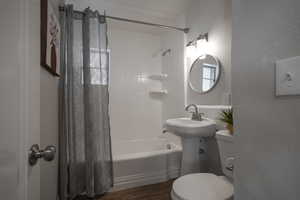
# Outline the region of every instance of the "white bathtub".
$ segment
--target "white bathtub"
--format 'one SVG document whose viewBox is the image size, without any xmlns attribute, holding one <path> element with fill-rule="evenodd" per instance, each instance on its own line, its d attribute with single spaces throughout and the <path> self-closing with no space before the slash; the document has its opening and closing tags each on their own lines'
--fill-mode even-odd
<svg viewBox="0 0 300 200">
<path fill-rule="evenodd" d="M 170 179 L 178 177 L 180 172 L 180 167 L 182 150 L 180 146 L 174 144 L 165 139 L 152 139 L 150 140 L 141 140 L 125 141 L 113 143 L 113 149 L 112 147 L 113 157 L 114 183 L 113 191 L 124 189 L 166 181 Z"/>
</svg>

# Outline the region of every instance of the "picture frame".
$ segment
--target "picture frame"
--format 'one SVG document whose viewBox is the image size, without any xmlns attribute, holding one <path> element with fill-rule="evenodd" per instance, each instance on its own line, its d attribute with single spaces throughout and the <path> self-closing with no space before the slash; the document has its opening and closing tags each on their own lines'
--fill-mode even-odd
<svg viewBox="0 0 300 200">
<path fill-rule="evenodd" d="M 61 30 L 59 21 L 56 11 L 55 13 L 55 9 L 51 3 L 47 0 L 40 0 L 41 8 L 41 62 L 41 66 L 43 67 L 54 76 L 59 76 L 60 70 L 60 38 Z"/>
</svg>

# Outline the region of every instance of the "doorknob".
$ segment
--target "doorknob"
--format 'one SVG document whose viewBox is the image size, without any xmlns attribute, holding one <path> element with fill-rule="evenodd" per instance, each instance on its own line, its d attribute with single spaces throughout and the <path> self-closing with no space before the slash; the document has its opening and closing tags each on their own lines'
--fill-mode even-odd
<svg viewBox="0 0 300 200">
<path fill-rule="evenodd" d="M 44 160 L 49 162 L 53 160 L 54 160 L 56 152 L 56 147 L 52 145 L 48 146 L 43 150 L 40 150 L 39 145 L 37 144 L 35 144 L 31 146 L 29 153 L 29 163 L 32 167 L 33 166 L 37 163 L 38 159 L 39 159 L 43 158 Z"/>
</svg>

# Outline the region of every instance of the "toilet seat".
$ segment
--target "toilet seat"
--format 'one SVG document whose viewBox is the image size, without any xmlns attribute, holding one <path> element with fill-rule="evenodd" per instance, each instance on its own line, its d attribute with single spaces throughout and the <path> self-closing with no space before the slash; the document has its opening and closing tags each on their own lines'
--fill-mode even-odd
<svg viewBox="0 0 300 200">
<path fill-rule="evenodd" d="M 233 185 L 224 177 L 220 177 L 213 174 L 205 173 L 200 173 L 196 174 L 191 174 L 183 176 L 174 181 L 171 194 L 172 196 L 172 200 L 224 200 L 233 199 Z"/>
</svg>

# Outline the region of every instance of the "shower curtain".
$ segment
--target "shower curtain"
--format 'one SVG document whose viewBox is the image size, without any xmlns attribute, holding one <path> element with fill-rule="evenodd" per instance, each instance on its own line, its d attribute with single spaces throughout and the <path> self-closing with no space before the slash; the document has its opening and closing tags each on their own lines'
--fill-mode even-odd
<svg viewBox="0 0 300 200">
<path fill-rule="evenodd" d="M 109 53 L 107 49 L 107 26 L 105 17 L 96 12 L 87 9 L 83 12 L 78 12 L 74 11 L 72 6 L 68 4 L 60 14 L 61 18 L 61 69 L 60 92 L 60 133 L 59 137 L 60 145 L 60 168 L 59 173 L 60 179 L 59 186 L 60 200 L 72 199 L 81 195 L 93 198 L 106 192 L 111 188 L 113 183 L 112 164 L 111 144 L 109 120 L 109 95 L 108 91 L 109 75 Z"/>
</svg>

